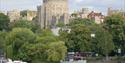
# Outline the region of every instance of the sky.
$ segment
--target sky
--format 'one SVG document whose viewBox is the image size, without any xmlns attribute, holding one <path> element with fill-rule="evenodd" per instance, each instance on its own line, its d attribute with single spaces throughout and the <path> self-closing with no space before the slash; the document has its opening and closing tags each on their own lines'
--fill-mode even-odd
<svg viewBox="0 0 125 63">
<path fill-rule="evenodd" d="M 80 10 L 82 8 L 87 7 L 91 9 L 92 10 L 98 11 L 99 12 L 103 12 L 105 15 L 107 11 L 108 6 L 109 7 L 111 7 L 115 9 L 121 9 L 125 11 L 125 0 L 69 0 L 69 9 L 70 13 L 74 11 Z M 21 10 L 25 10 L 29 9 L 32 10 L 36 10 L 38 5 L 42 5 L 42 0 L 0 0 L 0 11 L 9 11 L 15 9 Z"/>
</svg>

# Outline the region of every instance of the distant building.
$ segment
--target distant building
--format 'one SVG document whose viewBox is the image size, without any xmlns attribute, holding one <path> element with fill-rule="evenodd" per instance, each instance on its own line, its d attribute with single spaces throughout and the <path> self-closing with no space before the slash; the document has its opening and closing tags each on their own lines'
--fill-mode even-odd
<svg viewBox="0 0 125 63">
<path fill-rule="evenodd" d="M 21 16 L 21 19 L 26 19 L 24 20 L 32 21 L 34 17 L 35 18 L 37 14 L 37 11 L 27 10 L 22 11 L 20 12 Z"/>
<path fill-rule="evenodd" d="M 88 18 L 88 16 L 90 12 L 89 8 L 82 8 L 82 10 L 75 12 L 69 17 L 72 18 L 77 18 L 75 17 L 80 18 Z"/>
<path fill-rule="evenodd" d="M 103 13 L 93 12 L 95 11 L 90 11 L 89 8 L 81 8 L 83 9 L 79 11 L 72 14 L 71 13 L 70 19 L 75 18 L 87 18 L 95 21 L 95 23 L 99 24 L 103 23 L 104 19 L 104 15 L 101 14 Z"/>
<path fill-rule="evenodd" d="M 103 23 L 104 19 L 104 15 L 101 14 L 103 13 L 97 13 L 93 11 L 88 15 L 88 18 L 94 20 L 95 22 L 95 23 L 99 24 Z"/>
<path fill-rule="evenodd" d="M 20 11 L 16 10 L 11 10 L 13 11 L 8 11 L 7 14 L 9 16 L 10 20 L 10 22 L 12 22 L 20 19 L 21 15 L 20 17 Z"/>
<path fill-rule="evenodd" d="M 113 14 L 118 13 L 121 11 L 119 10 L 115 10 L 117 9 L 113 10 L 110 6 L 108 9 L 108 14 L 107 15 L 109 16 Z"/>
<path fill-rule="evenodd" d="M 124 18 L 125 16 L 125 11 L 117 9 L 114 9 L 110 7 L 108 9 L 108 16 L 110 16 L 114 14 L 119 14 L 123 15 Z"/>
<path fill-rule="evenodd" d="M 41 27 L 42 28 L 49 28 L 59 23 L 59 22 L 63 22 L 64 24 L 68 24 L 69 23 L 68 20 L 69 22 L 68 18 L 69 20 L 68 9 L 68 0 L 43 0 L 43 5 L 42 6 L 38 6 L 37 8 L 38 12 L 37 15 L 38 19 L 38 23 Z"/>
</svg>

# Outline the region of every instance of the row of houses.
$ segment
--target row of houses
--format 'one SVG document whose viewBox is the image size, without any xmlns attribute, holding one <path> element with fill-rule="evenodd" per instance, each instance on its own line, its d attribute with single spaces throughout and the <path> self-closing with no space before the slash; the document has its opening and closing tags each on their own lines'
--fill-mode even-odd
<svg viewBox="0 0 125 63">
<path fill-rule="evenodd" d="M 92 20 L 96 22 L 95 23 L 99 24 L 103 23 L 104 17 L 105 17 L 101 12 L 99 13 L 100 12 L 91 11 L 87 8 L 82 8 L 82 10 L 77 12 L 74 12 L 70 17 L 71 19 L 76 18 L 87 18 Z"/>
</svg>

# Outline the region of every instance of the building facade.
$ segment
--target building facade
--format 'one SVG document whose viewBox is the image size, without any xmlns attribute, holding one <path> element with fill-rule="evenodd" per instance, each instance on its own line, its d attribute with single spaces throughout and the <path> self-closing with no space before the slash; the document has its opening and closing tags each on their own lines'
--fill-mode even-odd
<svg viewBox="0 0 125 63">
<path fill-rule="evenodd" d="M 82 10 L 75 12 L 69 17 L 72 18 L 77 18 L 75 17 L 80 18 L 88 18 L 89 12 L 90 14 L 90 9 L 88 8 L 82 8 Z"/>
<path fill-rule="evenodd" d="M 88 15 L 88 17 L 89 19 L 94 20 L 96 24 L 99 24 L 103 23 L 104 19 L 104 15 L 101 14 L 103 13 L 97 13 L 93 11 Z"/>
<path fill-rule="evenodd" d="M 49 28 L 59 23 L 59 22 L 63 22 L 64 24 L 68 24 L 69 23 L 68 20 L 69 22 L 68 8 L 68 0 L 43 0 L 43 5 L 42 6 L 38 6 L 37 8 L 38 12 L 37 17 L 38 17 L 38 21 L 41 26 L 41 28 Z"/>
<path fill-rule="evenodd" d="M 21 16 L 21 19 L 28 20 L 28 21 L 32 21 L 35 16 L 36 18 L 37 12 L 38 11 L 27 10 L 22 11 L 20 12 Z"/>
<path fill-rule="evenodd" d="M 79 18 L 85 18 L 90 19 L 94 21 L 95 21 L 96 24 L 100 24 L 103 23 L 104 19 L 105 16 L 101 14 L 103 13 L 97 13 L 99 12 L 92 11 L 88 8 L 81 8 L 83 9 L 79 11 L 74 13 L 70 16 L 70 19 Z"/>
<path fill-rule="evenodd" d="M 10 18 L 10 22 L 13 22 L 20 19 L 21 15 L 20 17 L 20 11 L 16 10 L 11 10 L 13 11 L 8 11 L 7 14 L 9 17 Z"/>
<path fill-rule="evenodd" d="M 110 16 L 114 14 L 121 14 L 124 18 L 125 14 L 125 11 L 123 10 L 118 9 L 114 9 L 110 7 L 108 9 L 108 14 L 106 15 Z"/>
</svg>

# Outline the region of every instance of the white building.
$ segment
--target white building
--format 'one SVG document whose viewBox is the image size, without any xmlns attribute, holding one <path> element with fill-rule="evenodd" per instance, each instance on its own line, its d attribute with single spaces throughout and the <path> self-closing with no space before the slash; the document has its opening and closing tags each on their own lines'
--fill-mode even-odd
<svg viewBox="0 0 125 63">
<path fill-rule="evenodd" d="M 32 21 L 35 16 L 36 18 L 37 12 L 36 11 L 28 10 L 24 10 L 20 12 L 21 15 L 21 19 L 28 20 L 28 21 Z"/>
</svg>

